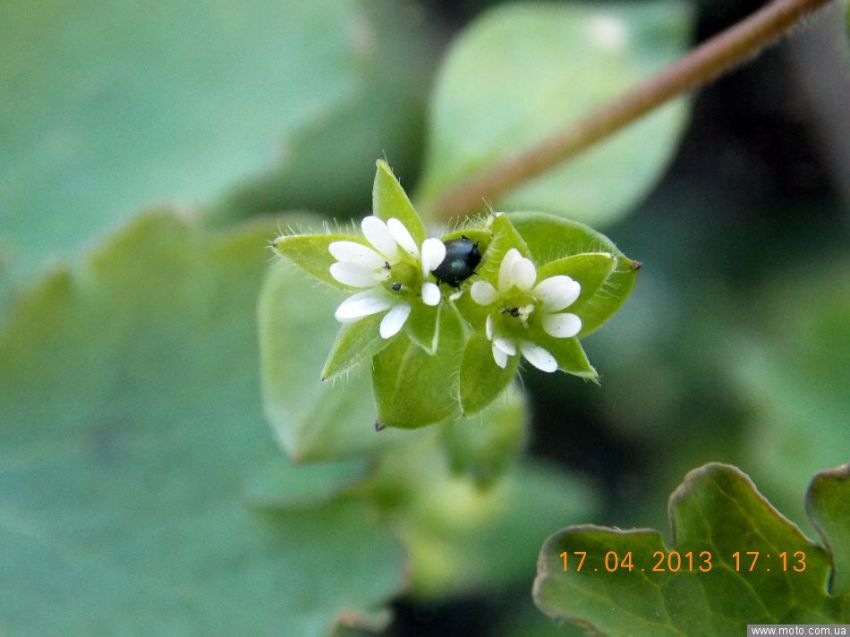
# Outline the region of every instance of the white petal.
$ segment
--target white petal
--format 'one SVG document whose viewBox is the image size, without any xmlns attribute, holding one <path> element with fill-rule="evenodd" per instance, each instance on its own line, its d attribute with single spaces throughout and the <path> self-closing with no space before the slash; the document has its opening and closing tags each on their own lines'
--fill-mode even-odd
<svg viewBox="0 0 850 637">
<path fill-rule="evenodd" d="M 578 334 L 581 329 L 582 324 L 581 320 L 577 315 L 570 313 L 563 313 L 561 314 L 549 314 L 544 316 L 543 321 L 543 328 L 545 332 L 554 337 L 559 338 L 570 338 Z"/>
<path fill-rule="evenodd" d="M 421 293 L 422 299 L 425 304 L 431 306 L 435 306 L 439 304 L 441 297 L 441 293 L 439 288 L 434 282 L 425 282 L 422 284 Z"/>
<path fill-rule="evenodd" d="M 390 218 L 387 222 L 387 227 L 393 238 L 397 243 L 400 246 L 413 257 L 419 257 L 419 251 L 416 245 L 415 241 L 410 233 L 401 221 L 395 218 Z"/>
<path fill-rule="evenodd" d="M 580 294 L 581 290 L 581 285 L 570 277 L 565 275 L 558 275 L 544 279 L 535 287 L 532 293 L 536 298 L 542 301 L 542 309 L 547 312 L 557 312 L 564 309 L 574 303 Z"/>
<path fill-rule="evenodd" d="M 516 345 L 513 340 L 498 336 L 494 336 L 493 341 L 493 345 L 508 355 L 516 355 Z"/>
<path fill-rule="evenodd" d="M 407 319 L 411 311 L 411 306 L 407 303 L 397 303 L 383 318 L 380 324 L 379 331 L 382 338 L 389 339 L 400 331 Z"/>
<path fill-rule="evenodd" d="M 535 267 L 531 260 L 525 257 L 521 257 L 514 261 L 512 269 L 511 276 L 514 285 L 521 291 L 530 291 L 534 284 L 537 276 Z"/>
<path fill-rule="evenodd" d="M 381 289 L 370 289 L 355 294 L 345 300 L 337 309 L 335 313 L 335 318 L 342 323 L 354 322 L 366 316 L 380 312 L 387 309 L 393 305 L 393 300 Z"/>
<path fill-rule="evenodd" d="M 508 359 L 508 355 L 493 344 L 492 351 L 494 359 L 497 365 L 502 369 L 506 368 Z"/>
<path fill-rule="evenodd" d="M 520 349 L 523 356 L 535 367 L 545 372 L 553 372 L 557 370 L 558 366 L 557 362 L 552 354 L 542 347 L 531 342 L 526 340 L 520 341 Z"/>
<path fill-rule="evenodd" d="M 477 281 L 471 286 L 470 291 L 473 301 L 480 305 L 489 305 L 495 302 L 498 297 L 498 292 L 489 282 L 483 281 Z"/>
<path fill-rule="evenodd" d="M 488 314 L 485 324 L 485 333 L 488 340 L 493 340 L 493 316 Z"/>
<path fill-rule="evenodd" d="M 422 245 L 422 264 L 423 274 L 428 275 L 432 270 L 437 268 L 443 261 L 446 255 L 446 248 L 441 240 L 434 238 L 427 238 Z"/>
<path fill-rule="evenodd" d="M 336 262 L 331 265 L 329 269 L 332 277 L 341 283 L 354 287 L 374 287 L 382 280 L 383 276 L 380 271 L 360 264 L 348 262 Z"/>
<path fill-rule="evenodd" d="M 394 259 L 397 253 L 397 244 L 390 232 L 386 224 L 378 217 L 372 215 L 364 218 L 361 223 L 361 228 L 365 237 L 375 248 L 380 253 L 390 260 Z"/>
<path fill-rule="evenodd" d="M 513 267 L 515 262 L 522 257 L 518 250 L 512 247 L 504 256 L 500 266 L 498 280 L 498 287 L 500 291 L 507 291 L 513 284 Z"/>
<path fill-rule="evenodd" d="M 385 258 L 369 247 L 359 243 L 351 241 L 336 241 L 331 243 L 328 247 L 330 253 L 337 261 L 355 263 L 367 266 L 373 269 L 380 269 L 385 263 Z"/>
</svg>

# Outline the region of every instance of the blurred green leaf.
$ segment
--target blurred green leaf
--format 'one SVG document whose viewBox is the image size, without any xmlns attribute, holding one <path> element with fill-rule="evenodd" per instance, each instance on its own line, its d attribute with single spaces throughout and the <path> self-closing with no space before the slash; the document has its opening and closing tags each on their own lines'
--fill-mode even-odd
<svg viewBox="0 0 850 637">
<path fill-rule="evenodd" d="M 830 554 L 812 542 L 767 502 L 744 473 L 730 465 L 710 464 L 692 471 L 670 498 L 669 508 L 674 544 L 668 548 L 659 532 L 645 529 L 623 530 L 588 525 L 569 527 L 551 536 L 541 550 L 534 590 L 536 604 L 550 617 L 568 620 L 608 635 L 654 636 L 692 634 L 696 625 L 703 636 L 723 636 L 745 632 L 747 623 L 838 623 L 850 620 L 850 597 L 831 597 L 825 589 L 830 570 Z M 581 571 L 577 570 L 576 550 L 587 553 Z M 750 570 L 753 558 L 746 551 L 759 552 L 754 568 Z M 787 570 L 783 572 L 782 551 L 787 554 Z M 682 566 L 678 571 L 676 559 L 667 556 L 679 555 Z M 563 552 L 567 552 L 568 570 L 564 570 Z M 632 569 L 626 568 L 629 551 Z M 664 572 L 652 571 L 659 563 Z M 795 553 L 800 550 L 805 554 L 802 560 Z M 805 564 L 803 572 L 792 570 Z M 736 566 L 735 553 L 740 553 Z"/>
<path fill-rule="evenodd" d="M 440 440 L 439 428 L 429 428 L 419 440 L 382 457 L 372 483 L 372 495 L 406 546 L 411 560 L 410 571 L 412 591 L 418 596 L 444 598 L 462 593 L 503 590 L 506 586 L 531 581 L 540 540 L 547 532 L 546 527 L 566 518 L 574 520 L 593 514 L 598 496 L 587 484 L 556 469 L 537 464 L 523 463 L 485 490 L 467 478 L 452 471 Z"/>
<path fill-rule="evenodd" d="M 413 429 L 438 422 L 459 413 L 457 398 L 457 375 L 460 363 L 465 335 L 458 313 L 449 306 L 444 306 L 439 313 L 439 343 L 435 353 L 431 355 L 407 337 L 397 337 L 372 359 L 372 380 L 379 421 L 383 427 Z"/>
<path fill-rule="evenodd" d="M 258 307 L 262 380 L 265 412 L 282 446 L 293 460 L 300 462 L 331 460 L 368 454 L 409 439 L 410 432 L 388 430 L 377 433 L 374 426 L 377 416 L 369 375 L 368 362 L 331 381 L 321 382 L 320 375 L 339 326 L 332 316 L 342 297 L 315 285 L 300 272 L 285 264 L 276 264 L 269 271 L 261 292 Z"/>
<path fill-rule="evenodd" d="M 204 234 L 195 223 L 163 211 L 144 216 L 91 254 L 79 268 L 59 271 L 45 279 L 20 306 L 0 339 L 0 596 L 0 633 L 45 635 L 142 634 L 325 635 L 338 618 L 372 612 L 399 589 L 404 557 L 392 537 L 374 524 L 358 501 L 334 498 L 341 487 L 361 475 L 357 465 L 324 465 L 302 472 L 286 462 L 274 444 L 260 413 L 254 307 L 267 259 L 265 246 L 274 226 L 264 222 L 224 236 Z M 270 480 L 288 489 L 287 500 L 275 504 L 301 509 L 269 509 L 255 491 L 256 480 Z"/>
<path fill-rule="evenodd" d="M 831 555 L 834 570 L 830 585 L 830 592 L 835 595 L 843 595 L 850 598 L 850 464 L 836 469 L 819 473 L 813 478 L 807 493 L 806 504 L 807 512 L 821 536 Z"/>
<path fill-rule="evenodd" d="M 796 277 L 785 274 L 776 282 L 777 289 L 759 305 L 759 314 L 754 321 L 759 333 L 742 337 L 737 348 L 736 375 L 745 398 L 752 409 L 755 422 L 747 443 L 749 454 L 762 477 L 787 500 L 807 483 L 809 477 L 821 468 L 840 465 L 850 459 L 850 438 L 847 434 L 847 415 L 850 411 L 847 372 L 850 368 L 850 264 L 842 262 L 828 271 L 808 272 Z M 802 515 L 802 510 L 797 502 L 794 511 Z"/>
<path fill-rule="evenodd" d="M 582 320 L 582 329 L 578 336 L 583 338 L 596 330 L 620 308 L 632 291 L 640 264 L 626 257 L 617 248 L 607 237 L 582 224 L 539 213 L 524 212 L 510 214 L 511 222 L 524 239 L 532 258 L 539 263 L 545 263 L 580 254 L 605 252 L 617 256 L 617 264 L 601 284 L 597 285 L 596 278 L 607 268 L 599 262 L 587 290 L 582 292 L 574 307 Z M 583 257 L 595 260 L 599 257 Z M 576 270 L 577 277 L 582 270 Z"/>
<path fill-rule="evenodd" d="M 425 173 L 417 196 L 421 210 L 432 212 L 435 197 L 483 168 L 553 133 L 568 122 L 573 122 L 682 55 L 689 40 L 690 16 L 685 3 L 656 0 L 632 4 L 515 4 L 498 7 L 481 17 L 455 42 L 439 74 L 430 117 L 429 142 Z M 685 122 L 685 103 L 680 100 L 660 109 L 563 166 L 554 169 L 494 202 L 497 209 L 534 209 L 562 215 L 596 225 L 608 224 L 625 214 L 651 188 L 669 162 Z"/>
<path fill-rule="evenodd" d="M 91 1 L 72 3 L 49 0 L 40 3 L 6 2 L 0 10 L 0 137 L 0 194 L 0 251 L 8 285 L 25 283 L 48 259 L 75 255 L 86 242 L 152 201 L 173 199 L 193 204 L 216 196 L 235 183 L 268 170 L 273 159 L 284 164 L 263 181 L 278 194 L 257 199 L 246 193 L 231 200 L 234 215 L 320 204 L 329 198 L 345 208 L 362 199 L 368 207 L 368 184 L 375 155 L 385 152 L 398 164 L 406 164 L 417 149 L 422 96 L 427 84 L 427 56 L 423 54 L 424 25 L 410 6 L 388 1 L 259 2 L 242 8 L 220 0 L 116 5 Z"/>
<path fill-rule="evenodd" d="M 489 487 L 504 474 L 516 459 L 523 447 L 528 418 L 525 394 L 515 386 L 508 389 L 500 399 L 493 402 L 493 397 L 488 400 L 489 406 L 474 417 L 463 418 L 446 424 L 442 429 L 442 442 L 447 452 L 450 466 L 453 472 L 470 476 L 482 487 Z M 461 380 L 465 371 L 461 368 Z M 510 372 L 512 378 L 515 369 Z"/>
</svg>

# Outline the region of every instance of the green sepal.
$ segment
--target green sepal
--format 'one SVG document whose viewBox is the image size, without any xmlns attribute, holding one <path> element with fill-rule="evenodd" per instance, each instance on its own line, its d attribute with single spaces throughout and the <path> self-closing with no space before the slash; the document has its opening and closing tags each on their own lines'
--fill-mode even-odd
<svg viewBox="0 0 850 637">
<path fill-rule="evenodd" d="M 492 403 L 510 383 L 516 374 L 520 356 L 509 356 L 506 368 L 502 369 L 496 363 L 492 354 L 492 344 L 481 334 L 476 333 L 469 340 L 464 350 L 460 368 L 459 393 L 461 408 L 464 415 L 468 416 L 477 413 Z"/>
<path fill-rule="evenodd" d="M 372 360 L 373 389 L 378 411 L 378 420 L 381 426 L 411 429 L 435 423 L 459 414 L 456 385 L 465 335 L 458 313 L 446 305 L 440 315 L 440 336 L 437 351 L 432 356 L 404 335 L 394 338 L 389 346 L 376 355 Z"/>
<path fill-rule="evenodd" d="M 329 245 L 336 241 L 349 241 L 372 247 L 366 240 L 361 237 L 336 233 L 326 234 L 295 234 L 279 236 L 272 244 L 276 252 L 290 261 L 300 269 L 324 283 L 333 287 L 347 291 L 351 291 L 355 289 L 338 281 L 331 276 L 329 268 L 336 260 L 329 252 Z"/>
<path fill-rule="evenodd" d="M 525 242 L 506 214 L 498 214 L 489 217 L 490 230 L 492 234 L 492 239 L 482 254 L 482 260 L 477 270 L 475 280 L 482 280 L 490 282 L 493 286 L 497 287 L 499 270 L 504 256 L 510 249 L 515 248 L 524 256 L 529 256 L 529 249 Z M 462 296 L 457 300 L 456 305 L 464 319 L 477 330 L 483 330 L 488 312 L 488 308 L 475 303 L 468 292 L 464 292 Z"/>
<path fill-rule="evenodd" d="M 427 235 L 423 224 L 406 193 L 385 160 L 378 160 L 376 164 L 377 168 L 373 188 L 373 214 L 385 221 L 391 218 L 395 218 L 402 222 L 414 239 L 419 248 Z"/>
<path fill-rule="evenodd" d="M 619 309 L 631 293 L 641 264 L 624 256 L 608 238 L 583 224 L 541 213 L 524 212 L 510 214 L 513 225 L 525 241 L 532 258 L 536 263 L 544 263 L 583 253 L 609 253 L 617 256 L 617 263 L 608 277 L 601 292 L 581 301 L 582 330 L 580 336 L 587 336 L 602 325 Z"/>
<path fill-rule="evenodd" d="M 404 327 L 405 332 L 412 341 L 430 355 L 434 355 L 437 350 L 440 334 L 439 328 L 440 324 L 439 320 L 442 304 L 435 306 L 428 306 L 422 303 L 415 303 Z"/>
<path fill-rule="evenodd" d="M 493 215 L 491 223 L 492 240 L 487 248 L 482 254 L 482 260 L 478 270 L 479 277 L 490 282 L 496 287 L 500 267 L 505 254 L 512 248 L 516 249 L 524 256 L 531 256 L 529 247 L 521 234 L 512 222 L 508 215 L 502 213 Z"/>
<path fill-rule="evenodd" d="M 581 284 L 581 291 L 577 300 L 562 311 L 569 312 L 574 312 L 600 291 L 600 289 L 613 272 L 617 264 L 617 257 L 610 253 L 598 253 L 580 254 L 561 258 L 542 265 L 538 270 L 537 284 L 547 278 L 565 274 Z"/>
<path fill-rule="evenodd" d="M 524 445 L 527 421 L 527 408 L 525 396 L 521 389 L 515 385 L 509 387 L 499 398 L 474 417 L 461 419 L 446 423 L 442 430 L 442 442 L 447 454 L 451 470 L 455 473 L 470 475 L 479 487 L 486 488 L 496 482 L 516 460 Z"/>
<path fill-rule="evenodd" d="M 385 313 L 378 313 L 361 319 L 352 323 L 344 324 L 338 333 L 321 373 L 321 379 L 325 381 L 330 380 L 348 371 L 353 367 L 376 354 L 389 344 L 389 340 L 381 337 L 379 331 L 380 323 Z"/>
<path fill-rule="evenodd" d="M 833 567 L 829 588 L 831 594 L 835 596 L 850 594 L 850 464 L 838 468 L 816 474 L 809 486 L 806 497 L 806 511 L 831 555 Z"/>
<path fill-rule="evenodd" d="M 578 338 L 554 338 L 541 330 L 533 341 L 550 352 L 555 358 L 561 371 L 595 382 L 598 378 L 598 373 L 590 363 Z"/>
</svg>

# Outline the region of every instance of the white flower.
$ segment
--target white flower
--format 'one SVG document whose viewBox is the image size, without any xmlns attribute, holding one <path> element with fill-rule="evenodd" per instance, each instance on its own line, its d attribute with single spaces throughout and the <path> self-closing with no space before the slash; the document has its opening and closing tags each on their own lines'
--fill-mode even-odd
<svg viewBox="0 0 850 637">
<path fill-rule="evenodd" d="M 375 216 L 368 216 L 360 223 L 364 236 L 372 247 L 353 241 L 334 241 L 327 248 L 337 261 L 330 266 L 330 274 L 339 282 L 354 288 L 366 288 L 346 299 L 336 310 L 334 318 L 343 323 L 350 323 L 370 315 L 389 310 L 381 321 L 379 331 L 382 338 L 389 339 L 400 331 L 412 311 L 411 297 L 418 295 L 424 304 L 434 307 L 440 303 L 442 293 L 434 282 L 427 280 L 430 274 L 445 258 L 445 246 L 439 239 L 427 238 L 421 246 L 421 252 L 412 236 L 402 222 L 393 217 L 386 222 Z"/>
<path fill-rule="evenodd" d="M 478 281 L 473 284 L 470 291 L 472 299 L 479 305 L 488 306 L 499 303 L 498 311 L 487 315 L 485 327 L 487 339 L 491 341 L 494 360 L 499 367 L 506 368 L 509 357 L 520 353 L 533 365 L 544 372 L 554 372 L 559 367 L 556 359 L 548 350 L 529 339 L 528 334 L 534 332 L 530 328 L 529 321 L 535 311 L 540 310 L 532 319 L 548 335 L 555 338 L 570 338 L 576 336 L 582 328 L 581 320 L 576 314 L 561 312 L 576 301 L 581 291 L 581 285 L 569 276 L 561 275 L 549 277 L 536 284 L 537 272 L 531 260 L 521 256 L 518 250 L 511 248 L 505 255 L 500 266 L 498 277 L 498 289 L 486 281 Z"/>
</svg>

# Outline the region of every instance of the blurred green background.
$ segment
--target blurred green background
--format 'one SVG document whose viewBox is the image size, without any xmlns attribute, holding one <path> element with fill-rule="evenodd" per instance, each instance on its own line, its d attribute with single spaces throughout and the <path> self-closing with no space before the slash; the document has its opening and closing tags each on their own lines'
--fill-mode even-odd
<svg viewBox="0 0 850 637">
<path fill-rule="evenodd" d="M 517 206 L 540 200 L 594 225 L 643 266 L 634 293 L 620 314 L 584 344 L 603 384 L 525 371 L 530 422 L 495 462 L 500 476 L 525 444 L 525 458 L 491 491 L 475 490 L 492 465 L 446 469 L 442 451 L 473 444 L 447 433 L 411 435 L 380 454 L 294 468 L 285 458 L 263 414 L 254 308 L 272 255 L 266 246 L 282 226 L 300 226 L 309 210 L 343 221 L 369 211 L 375 158 L 386 157 L 404 185 L 424 200 L 472 164 L 450 169 L 426 117 L 447 47 L 496 2 L 259 1 L 243 8 L 224 2 L 8 2 L 0 12 L 0 634 L 138 634 L 323 634 L 338 619 L 384 627 L 388 635 L 493 635 L 566 634 L 533 609 L 529 593 L 536 552 L 549 532 L 579 522 L 667 529 L 665 499 L 689 469 L 712 460 L 738 464 L 782 511 L 807 530 L 801 497 L 813 472 L 850 461 L 850 256 L 850 62 L 841 5 L 835 5 L 776 47 L 674 107 L 614 155 L 650 167 L 634 186 L 627 181 L 635 163 L 605 171 L 589 160 L 575 176 L 516 195 Z M 758 1 L 707 0 L 685 4 L 688 25 L 672 35 L 650 29 L 621 74 L 558 50 L 515 96 L 501 87 L 448 103 L 488 122 L 565 67 L 589 93 L 605 69 L 611 91 L 672 56 L 678 46 L 704 40 L 761 6 Z M 533 106 L 543 124 L 570 110 L 570 94 L 543 95 Z M 484 128 L 473 152 L 497 158 L 512 146 Z M 644 4 L 588 3 L 642 16 Z M 374 471 L 384 478 L 366 488 L 356 480 Z M 659 147 L 642 145 L 649 133 Z"/>
</svg>

